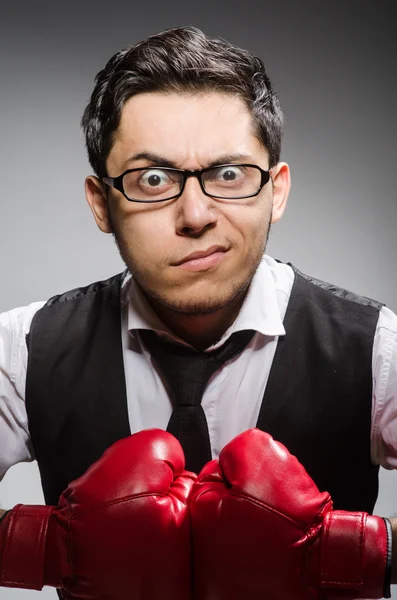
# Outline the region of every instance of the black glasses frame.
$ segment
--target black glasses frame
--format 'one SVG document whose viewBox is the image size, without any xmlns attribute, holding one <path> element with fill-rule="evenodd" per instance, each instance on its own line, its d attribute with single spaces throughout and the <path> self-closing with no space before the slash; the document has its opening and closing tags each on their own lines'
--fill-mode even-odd
<svg viewBox="0 0 397 600">
<path fill-rule="evenodd" d="M 155 166 L 136 168 L 127 170 L 117 177 L 113 178 L 109 177 L 103 177 L 102 180 L 105 184 L 121 192 L 128 201 L 153 204 L 179 198 L 183 193 L 185 188 L 186 182 L 189 177 L 194 177 L 198 179 L 203 194 L 209 197 L 227 200 L 241 199 L 253 197 L 259 194 L 262 189 L 270 180 L 270 170 L 265 170 L 257 165 L 251 164 L 244 164 L 230 163 L 209 167 L 199 170 L 187 170 L 170 167 Z M 131 172 L 152 170 L 157 168 L 169 171 L 181 173 L 183 177 L 180 192 L 173 196 L 158 200 L 140 200 L 131 198 L 127 196 L 124 190 L 123 181 L 124 176 Z M 208 193 L 205 189 L 202 179 L 202 174 L 228 166 L 233 167 L 249 167 L 257 169 L 261 174 L 261 181 L 258 189 L 253 193 L 248 195 L 231 197 L 218 196 Z"/>
</svg>

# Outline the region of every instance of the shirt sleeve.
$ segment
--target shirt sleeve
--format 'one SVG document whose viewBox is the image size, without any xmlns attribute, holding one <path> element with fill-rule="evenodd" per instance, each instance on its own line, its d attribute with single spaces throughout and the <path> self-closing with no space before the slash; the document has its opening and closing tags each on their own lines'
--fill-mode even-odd
<svg viewBox="0 0 397 600">
<path fill-rule="evenodd" d="M 0 314 L 0 481 L 9 468 L 17 463 L 35 460 L 29 434 L 25 400 L 25 395 L 27 360 L 26 336 L 30 329 L 30 325 L 34 315 L 44 304 L 44 302 L 37 302 L 26 307 L 18 308 L 8 312 Z"/>
<path fill-rule="evenodd" d="M 378 464 L 387 469 L 397 469 L 397 315 L 384 306 L 380 313 L 374 340 L 372 368 L 373 372 L 372 420 L 371 441 L 372 463 Z"/>
</svg>

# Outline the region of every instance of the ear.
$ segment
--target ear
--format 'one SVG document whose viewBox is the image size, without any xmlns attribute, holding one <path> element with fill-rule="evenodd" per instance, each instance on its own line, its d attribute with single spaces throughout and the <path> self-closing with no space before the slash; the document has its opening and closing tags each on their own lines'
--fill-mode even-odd
<svg viewBox="0 0 397 600">
<path fill-rule="evenodd" d="M 97 225 L 102 232 L 107 233 L 111 233 L 113 232 L 108 213 L 108 201 L 104 184 L 95 176 L 88 176 L 85 181 L 85 192 L 87 201 L 90 207 Z"/>
<path fill-rule="evenodd" d="M 291 182 L 290 177 L 290 170 L 288 164 L 283 162 L 280 162 L 269 171 L 273 182 L 273 200 L 272 223 L 275 223 L 280 220 L 285 210 L 290 189 Z"/>
</svg>

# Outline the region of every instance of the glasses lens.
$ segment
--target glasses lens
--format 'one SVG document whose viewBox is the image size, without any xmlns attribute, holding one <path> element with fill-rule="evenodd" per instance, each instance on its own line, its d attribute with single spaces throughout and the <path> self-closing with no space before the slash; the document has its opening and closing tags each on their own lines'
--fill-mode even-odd
<svg viewBox="0 0 397 600">
<path fill-rule="evenodd" d="M 149 202 L 154 202 L 170 198 L 179 194 L 181 188 L 182 178 L 181 174 L 170 169 L 154 167 L 150 167 L 131 172 L 125 174 L 123 180 L 124 193 L 131 199 Z"/>
<path fill-rule="evenodd" d="M 250 196 L 258 192 L 261 184 L 261 174 L 260 170 L 254 167 L 239 165 L 225 165 L 212 168 L 203 174 L 203 181 L 204 189 L 211 195 L 218 197 L 231 199 Z"/>
</svg>

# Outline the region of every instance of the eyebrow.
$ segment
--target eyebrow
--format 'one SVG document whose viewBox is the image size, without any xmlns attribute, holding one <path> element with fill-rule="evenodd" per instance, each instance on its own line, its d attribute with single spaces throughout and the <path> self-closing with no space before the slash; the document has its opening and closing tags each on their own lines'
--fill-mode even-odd
<svg viewBox="0 0 397 600">
<path fill-rule="evenodd" d="M 143 151 L 130 156 L 125 162 L 124 160 L 123 166 L 127 166 L 131 162 L 139 160 L 146 160 L 155 165 L 159 166 L 163 166 L 173 168 L 177 168 L 177 164 L 172 161 L 154 153 L 145 151 Z"/>
<path fill-rule="evenodd" d="M 180 168 L 176 163 L 160 155 L 151 152 L 143 151 L 130 156 L 127 160 L 123 162 L 123 167 L 127 167 L 129 163 L 139 160 L 146 160 L 152 164 L 158 166 L 162 166 L 172 168 Z M 224 154 L 209 162 L 206 168 L 236 162 L 253 161 L 253 156 L 239 153 L 235 153 L 233 154 Z"/>
</svg>

